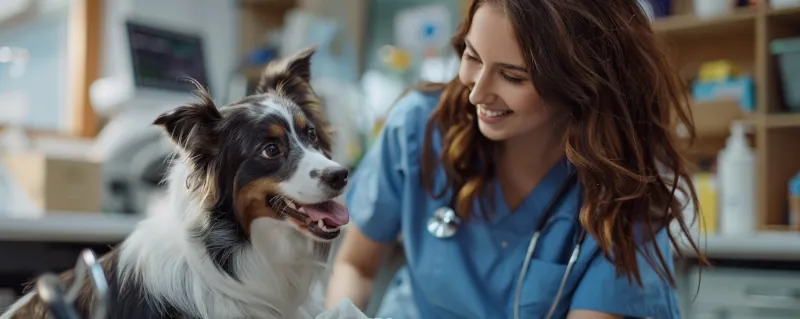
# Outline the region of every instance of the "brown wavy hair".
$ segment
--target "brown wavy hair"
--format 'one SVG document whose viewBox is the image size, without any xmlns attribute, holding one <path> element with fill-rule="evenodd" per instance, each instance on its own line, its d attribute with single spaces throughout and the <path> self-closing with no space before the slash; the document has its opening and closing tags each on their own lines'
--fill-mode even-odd
<svg viewBox="0 0 800 319">
<path fill-rule="evenodd" d="M 707 261 L 690 235 L 687 221 L 683 217 L 683 204 L 675 194 L 680 191 L 687 199 L 697 202 L 697 196 L 688 171 L 689 163 L 682 154 L 673 129 L 678 122 L 683 123 L 694 140 L 694 128 L 685 87 L 653 33 L 649 19 L 634 0 L 604 0 L 602 5 L 586 0 L 473 0 L 452 41 L 452 46 L 460 57 L 465 49 L 465 40 L 477 8 L 484 3 L 492 3 L 503 8 L 513 26 L 534 85 L 547 105 L 563 109 L 569 116 L 563 138 L 567 159 L 577 168 L 579 180 L 584 189 L 584 205 L 580 212 L 580 223 L 596 241 L 605 257 L 615 265 L 617 273 L 642 284 L 636 256 L 643 249 L 648 262 L 662 278 L 674 285 L 674 278 L 668 269 L 665 255 L 656 247 L 654 259 L 647 247 L 636 242 L 653 240 L 656 233 L 676 220 L 680 228 L 677 234 L 668 230 L 673 247 L 683 234 L 704 265 Z M 456 78 L 447 84 L 423 84 L 422 91 L 442 91 L 440 101 L 428 122 L 421 160 L 424 187 L 432 197 L 440 198 L 452 190 L 455 211 L 464 219 L 469 219 L 476 197 L 484 209 L 491 198 L 489 184 L 495 177 L 493 158 L 493 143 L 479 132 L 475 108 L 468 100 L 469 89 Z M 434 189 L 434 172 L 441 166 L 447 176 L 444 189 Z M 441 132 L 443 152 L 433 151 L 432 139 L 435 131 Z M 636 238 L 635 225 L 641 227 L 641 238 Z M 692 221 L 700 216 L 695 207 Z"/>
</svg>

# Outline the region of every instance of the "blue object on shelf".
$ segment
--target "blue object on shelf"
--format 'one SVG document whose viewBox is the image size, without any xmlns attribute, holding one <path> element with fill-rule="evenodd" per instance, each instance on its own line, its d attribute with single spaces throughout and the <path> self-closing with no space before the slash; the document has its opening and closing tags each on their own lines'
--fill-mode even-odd
<svg viewBox="0 0 800 319">
<path fill-rule="evenodd" d="M 246 63 L 252 65 L 258 65 L 265 64 L 271 61 L 276 58 L 278 54 L 276 49 L 267 47 L 263 48 L 259 48 L 252 51 L 248 54 Z"/>
<path fill-rule="evenodd" d="M 783 97 L 783 102 L 787 109 L 792 112 L 800 112 L 800 90 L 796 89 L 800 86 L 800 37 L 773 40 L 771 44 L 771 52 L 777 57 L 781 82 L 781 89 Z"/>
<path fill-rule="evenodd" d="M 671 0 L 648 0 L 652 8 L 655 17 L 658 18 L 669 16 L 671 12 Z"/>
<path fill-rule="evenodd" d="M 638 0 L 638 3 L 642 8 L 651 20 L 668 16 L 671 10 L 671 0 Z"/>
<path fill-rule="evenodd" d="M 713 101 L 725 98 L 732 95 L 738 97 L 739 105 L 745 112 L 751 113 L 755 111 L 755 86 L 752 77 L 748 76 L 731 77 L 723 81 L 711 81 L 707 82 L 699 81 L 695 81 L 692 85 L 692 97 L 697 102 Z"/>
<path fill-rule="evenodd" d="M 789 192 L 791 196 L 800 196 L 800 172 L 798 172 L 798 174 L 793 178 L 789 181 Z"/>
</svg>

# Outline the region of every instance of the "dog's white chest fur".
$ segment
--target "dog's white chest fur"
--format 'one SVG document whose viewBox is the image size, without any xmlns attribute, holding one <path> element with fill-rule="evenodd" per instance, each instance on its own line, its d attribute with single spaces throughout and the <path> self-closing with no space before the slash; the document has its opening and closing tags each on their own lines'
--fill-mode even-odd
<svg viewBox="0 0 800 319">
<path fill-rule="evenodd" d="M 251 243 L 229 253 L 234 254 L 235 271 L 239 280 L 230 277 L 213 263 L 203 245 L 192 237 L 191 229 L 204 222 L 197 201 L 171 189 L 171 196 L 141 223 L 121 247 L 119 263 L 120 279 L 123 288 L 128 280 L 137 280 L 154 302 L 161 301 L 193 317 L 210 318 L 312 318 L 322 311 L 321 301 L 311 297 L 312 287 L 320 280 L 326 266 L 309 251 L 307 239 L 285 223 L 267 218 L 256 219 L 251 226 Z M 176 164 L 171 173 L 171 181 L 180 181 L 186 171 L 181 164 Z M 181 182 L 171 183 L 170 188 L 181 187 Z"/>
</svg>

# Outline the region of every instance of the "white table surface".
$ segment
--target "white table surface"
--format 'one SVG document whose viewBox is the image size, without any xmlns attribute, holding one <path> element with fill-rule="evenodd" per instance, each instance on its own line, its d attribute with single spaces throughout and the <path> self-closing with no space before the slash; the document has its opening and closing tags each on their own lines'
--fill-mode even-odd
<svg viewBox="0 0 800 319">
<path fill-rule="evenodd" d="M 13 217 L 0 215 L 0 240 L 17 241 L 42 241 L 103 243 L 121 241 L 134 229 L 140 217 L 106 213 L 50 213 L 39 217 Z M 708 257 L 718 258 L 774 260 L 800 260 L 800 232 L 779 232 L 760 232 L 754 235 L 746 237 L 718 236 L 711 235 L 700 238 L 699 243 L 700 248 Z M 688 258 L 695 255 L 693 250 L 683 243 L 679 248 Z"/>
<path fill-rule="evenodd" d="M 107 243 L 121 241 L 134 229 L 140 218 L 126 215 L 106 213 L 82 213 L 52 212 L 44 215 L 33 217 L 14 217 L 0 215 L 0 240 L 15 241 L 44 241 L 67 242 Z"/>
<path fill-rule="evenodd" d="M 759 232 L 751 236 L 728 236 L 710 235 L 699 238 L 697 244 L 701 251 L 711 258 L 749 259 L 762 260 L 795 260 L 800 261 L 800 232 L 780 231 L 766 231 Z M 693 249 L 684 243 L 679 249 L 688 257 L 692 257 L 696 254 Z"/>
</svg>

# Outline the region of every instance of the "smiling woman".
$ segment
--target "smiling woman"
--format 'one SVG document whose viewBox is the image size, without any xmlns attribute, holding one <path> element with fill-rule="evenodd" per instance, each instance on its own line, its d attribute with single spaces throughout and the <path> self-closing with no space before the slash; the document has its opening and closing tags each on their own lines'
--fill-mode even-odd
<svg viewBox="0 0 800 319">
<path fill-rule="evenodd" d="M 648 17 L 634 0 L 605 0 L 602 5 L 581 0 L 474 0 L 451 42 L 461 61 L 459 75 L 446 84 L 426 84 L 404 98 L 393 110 L 382 133 L 353 176 L 346 200 L 355 226 L 348 229 L 335 263 L 328 296 L 329 306 L 346 297 L 363 306 L 380 263 L 379 257 L 402 235 L 407 264 L 398 274 L 396 289 L 411 291 L 400 313 L 379 312 L 379 316 L 437 318 L 679 318 L 672 270 L 671 242 L 688 232 L 677 191 L 696 199 L 692 183 L 679 184 L 678 179 L 688 179 L 685 161 L 671 134 L 672 113 L 692 131 L 692 121 L 682 106 L 687 105 L 682 86 L 655 40 Z M 442 208 L 453 208 L 454 233 L 443 236 L 425 231 L 430 220 L 435 224 Z M 675 221 L 681 226 L 676 234 L 668 226 Z"/>
</svg>

